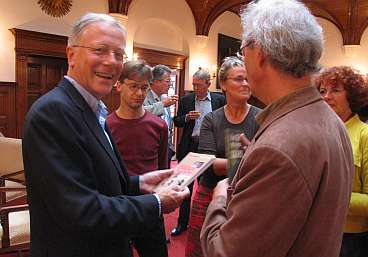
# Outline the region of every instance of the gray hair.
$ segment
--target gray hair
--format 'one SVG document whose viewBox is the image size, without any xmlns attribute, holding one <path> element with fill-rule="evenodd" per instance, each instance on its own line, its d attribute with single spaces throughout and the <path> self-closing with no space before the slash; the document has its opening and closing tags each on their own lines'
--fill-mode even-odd
<svg viewBox="0 0 368 257">
<path fill-rule="evenodd" d="M 172 72 L 172 70 L 168 67 L 165 65 L 160 64 L 155 66 L 154 66 L 152 70 L 153 77 L 151 83 L 156 80 L 162 80 L 163 76 L 167 73 L 170 75 Z"/>
<path fill-rule="evenodd" d="M 318 62 L 321 56 L 323 49 L 323 34 L 321 26 L 317 23 L 316 19 L 304 4 L 295 0 L 261 0 L 250 3 L 241 13 L 241 19 L 243 30 L 243 45 L 254 41 L 254 44 L 260 46 L 265 54 L 269 59 L 272 65 L 280 70 L 297 78 L 299 78 L 319 70 Z"/>
<path fill-rule="evenodd" d="M 235 67 L 245 67 L 244 64 L 244 62 L 237 57 L 233 56 L 228 57 L 224 58 L 224 60 L 219 70 L 218 75 L 219 81 L 225 81 L 227 78 L 229 70 Z"/>
<path fill-rule="evenodd" d="M 209 72 L 210 71 L 200 68 L 193 74 L 193 78 L 194 77 L 200 80 L 204 80 L 208 83 L 209 83 L 211 79 L 211 76 Z"/>
<path fill-rule="evenodd" d="M 86 13 L 86 14 L 79 18 L 75 23 L 72 28 L 71 34 L 70 35 L 68 39 L 68 46 L 78 45 L 80 38 L 80 37 L 87 26 L 91 24 L 96 22 L 109 24 L 115 27 L 120 30 L 121 30 L 124 35 L 125 39 L 126 37 L 126 29 L 116 20 L 112 17 L 106 14 L 94 13 Z"/>
<path fill-rule="evenodd" d="M 124 65 L 122 72 L 118 81 L 123 82 L 125 78 L 126 79 L 134 79 L 151 80 L 152 78 L 152 74 L 151 67 L 148 65 L 142 60 L 138 60 L 136 61 L 127 61 Z"/>
</svg>

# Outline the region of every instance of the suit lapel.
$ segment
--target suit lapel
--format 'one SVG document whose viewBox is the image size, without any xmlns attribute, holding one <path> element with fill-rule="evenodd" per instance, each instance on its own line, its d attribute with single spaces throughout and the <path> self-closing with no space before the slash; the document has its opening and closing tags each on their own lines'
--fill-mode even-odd
<svg viewBox="0 0 368 257">
<path fill-rule="evenodd" d="M 70 83 L 70 82 L 65 79 L 64 87 L 69 95 L 77 106 L 82 112 L 82 115 L 87 126 L 95 137 L 96 137 L 101 146 L 106 152 L 114 164 L 119 174 L 126 183 L 127 181 L 127 175 L 122 171 L 122 167 L 119 162 L 118 157 L 113 150 L 100 125 L 99 124 L 95 114 L 90 107 L 76 89 Z M 111 142 L 112 140 L 111 135 L 109 135 Z"/>
<path fill-rule="evenodd" d="M 193 92 L 192 95 L 191 99 L 188 100 L 190 100 L 188 104 L 188 109 L 189 107 L 188 114 L 190 110 L 191 111 L 195 110 L 195 95 Z"/>
<path fill-rule="evenodd" d="M 217 98 L 213 95 L 215 94 L 210 93 L 211 99 L 211 103 L 212 111 L 216 110 L 218 105 L 217 102 Z"/>
<path fill-rule="evenodd" d="M 90 129 L 101 145 L 107 153 L 114 164 L 119 171 L 120 175 L 124 177 L 125 180 L 125 177 L 122 172 L 116 155 L 106 137 L 93 112 L 91 111 L 85 111 L 84 113 L 83 111 L 83 116 L 87 125 Z M 112 139 L 110 135 L 110 139 L 112 142 Z"/>
</svg>

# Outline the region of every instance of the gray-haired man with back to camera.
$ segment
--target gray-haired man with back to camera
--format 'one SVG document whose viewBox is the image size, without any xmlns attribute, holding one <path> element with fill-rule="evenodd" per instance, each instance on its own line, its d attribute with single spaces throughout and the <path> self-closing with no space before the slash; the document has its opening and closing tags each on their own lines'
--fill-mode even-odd
<svg viewBox="0 0 368 257">
<path fill-rule="evenodd" d="M 205 256 L 237 257 L 335 257 L 339 256 L 343 228 L 347 213 L 351 190 L 353 167 L 351 145 L 344 125 L 323 100 L 311 81 L 311 77 L 318 69 L 318 61 L 321 56 L 323 48 L 322 29 L 305 5 L 295 0 L 260 0 L 249 4 L 241 14 L 243 33 L 242 51 L 252 93 L 268 106 L 256 118 L 260 127 L 244 154 L 238 170 L 230 186 L 226 180 L 219 182 L 214 192 L 201 233 L 202 248 Z"/>
</svg>

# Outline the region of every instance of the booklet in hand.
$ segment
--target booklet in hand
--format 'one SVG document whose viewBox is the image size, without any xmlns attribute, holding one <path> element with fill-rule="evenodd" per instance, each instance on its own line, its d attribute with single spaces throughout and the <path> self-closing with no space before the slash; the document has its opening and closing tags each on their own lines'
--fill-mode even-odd
<svg viewBox="0 0 368 257">
<path fill-rule="evenodd" d="M 165 187 L 168 187 L 174 185 L 178 185 L 182 190 L 191 183 L 207 169 L 213 162 L 217 158 L 213 155 L 201 154 L 197 153 L 189 152 L 185 157 L 174 169 L 173 174 L 169 177 L 165 179 L 156 187 L 154 191 L 156 192 Z"/>
</svg>

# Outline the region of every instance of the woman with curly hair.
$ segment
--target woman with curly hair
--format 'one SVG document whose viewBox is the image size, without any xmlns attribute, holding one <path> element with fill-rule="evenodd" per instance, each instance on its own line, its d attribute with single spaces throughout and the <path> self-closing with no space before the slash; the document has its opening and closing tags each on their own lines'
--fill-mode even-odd
<svg viewBox="0 0 368 257">
<path fill-rule="evenodd" d="M 358 114 L 363 106 L 367 104 L 368 100 L 368 88 L 365 78 L 358 71 L 346 66 L 339 67 L 334 67 L 323 70 L 316 80 L 316 85 L 327 104 L 332 108 L 345 124 L 348 131 L 352 147 L 355 170 L 348 215 L 344 231 L 343 239 L 341 248 L 340 257 L 368 257 L 368 125 L 362 122 L 359 118 Z"/>
</svg>

